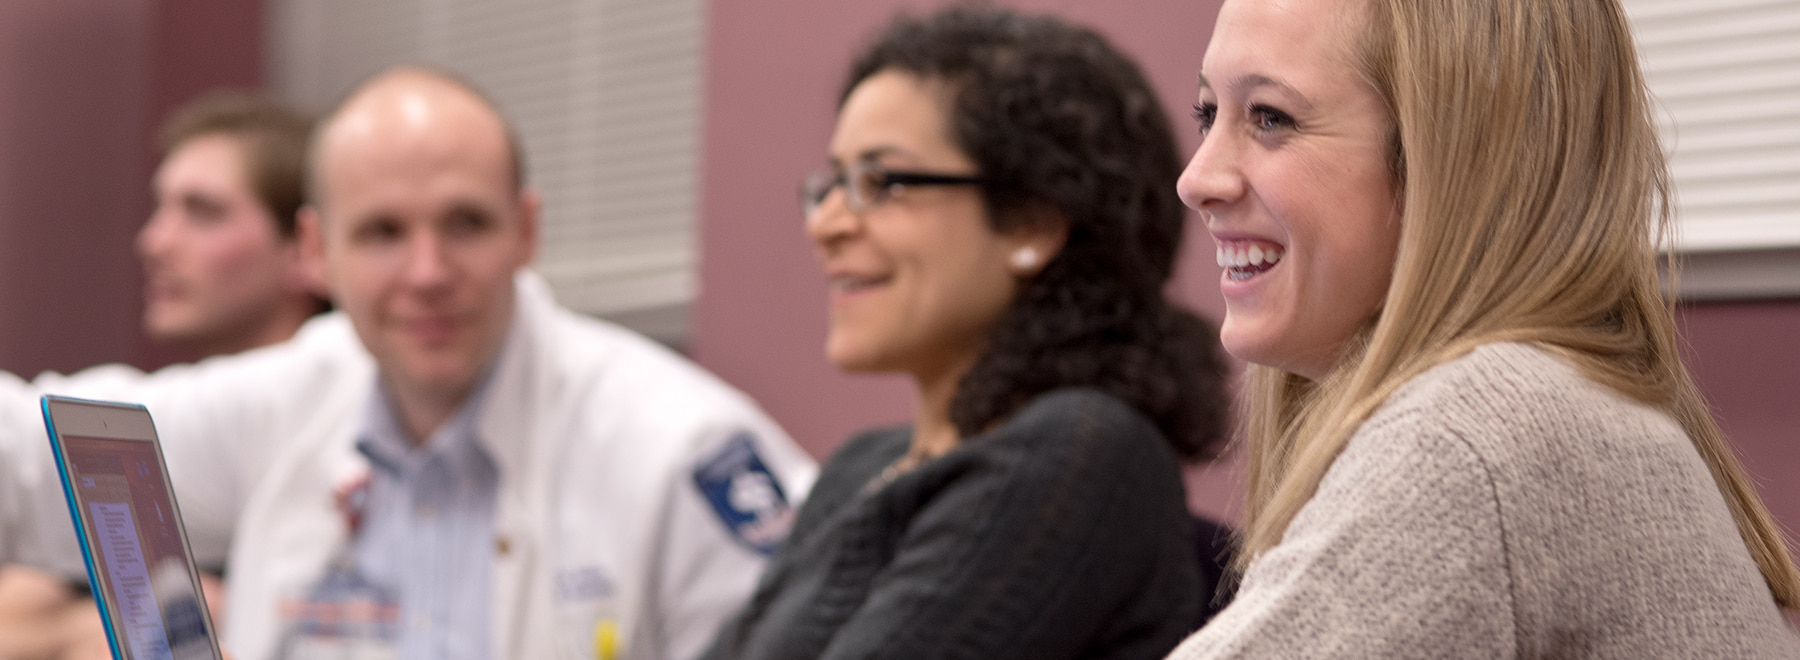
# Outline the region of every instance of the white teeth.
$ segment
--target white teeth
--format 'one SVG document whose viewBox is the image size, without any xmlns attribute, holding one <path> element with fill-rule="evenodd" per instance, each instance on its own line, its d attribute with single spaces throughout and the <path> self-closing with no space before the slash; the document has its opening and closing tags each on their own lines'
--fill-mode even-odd
<svg viewBox="0 0 1800 660">
<path fill-rule="evenodd" d="M 1235 268 L 1273 266 L 1281 260 L 1285 253 L 1280 247 L 1254 244 L 1246 246 L 1233 244 L 1217 246 L 1216 251 L 1216 262 L 1220 267 Z"/>
</svg>

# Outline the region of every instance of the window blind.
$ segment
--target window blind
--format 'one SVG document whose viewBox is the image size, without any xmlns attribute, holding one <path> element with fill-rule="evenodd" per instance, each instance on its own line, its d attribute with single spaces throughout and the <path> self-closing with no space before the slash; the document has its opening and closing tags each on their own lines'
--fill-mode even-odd
<svg viewBox="0 0 1800 660">
<path fill-rule="evenodd" d="M 1800 294 L 1800 0 L 1624 0 L 1635 29 L 1647 81 L 1660 106 L 1660 126 L 1675 187 L 1679 237 L 1670 255 L 1682 265 L 1677 294 L 1686 299 L 1795 297 Z"/>
<path fill-rule="evenodd" d="M 362 78 L 397 63 L 425 63 L 456 71 L 489 92 L 516 126 L 525 147 L 528 179 L 544 195 L 542 242 L 536 267 L 549 281 L 561 302 L 579 311 L 614 318 L 666 341 L 679 343 L 686 335 L 686 313 L 697 288 L 695 255 L 704 0 L 380 0 L 272 0 L 269 15 L 269 68 L 273 92 L 303 108 L 325 111 Z"/>
</svg>

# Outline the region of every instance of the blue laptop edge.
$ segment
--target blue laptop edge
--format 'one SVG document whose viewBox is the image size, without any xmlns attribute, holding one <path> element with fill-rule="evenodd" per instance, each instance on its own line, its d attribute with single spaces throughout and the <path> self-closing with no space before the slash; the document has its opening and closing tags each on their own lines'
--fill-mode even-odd
<svg viewBox="0 0 1800 660">
<path fill-rule="evenodd" d="M 70 517 L 82 554 L 89 581 L 89 587 L 99 611 L 107 637 L 109 648 L 113 658 L 125 658 L 115 626 L 99 581 L 95 555 L 80 524 L 80 509 L 75 497 L 75 489 L 61 449 L 57 447 L 55 439 L 58 435 L 50 409 L 51 400 L 130 408 L 147 409 L 143 405 L 84 399 L 54 395 L 42 395 L 40 399 L 40 406 L 48 432 L 47 439 L 51 444 Z"/>
</svg>

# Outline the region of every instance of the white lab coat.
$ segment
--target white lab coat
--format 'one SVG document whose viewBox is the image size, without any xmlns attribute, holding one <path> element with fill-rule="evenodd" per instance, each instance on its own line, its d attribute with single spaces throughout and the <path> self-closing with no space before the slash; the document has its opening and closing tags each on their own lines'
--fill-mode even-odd
<svg viewBox="0 0 1800 660">
<path fill-rule="evenodd" d="M 684 359 L 637 335 L 558 307 L 535 275 L 520 275 L 515 318 L 477 422 L 498 472 L 491 616 L 496 658 L 586 657 L 599 620 L 615 621 L 625 658 L 689 658 L 703 650 L 719 623 L 742 605 L 763 565 L 763 557 L 741 541 L 697 484 L 695 469 L 724 443 L 747 432 L 759 457 L 795 507 L 817 472 L 812 460 L 746 397 Z M 375 380 L 375 367 L 345 317 L 333 313 L 310 321 L 289 343 L 143 375 L 126 368 L 104 367 L 65 377 L 47 374 L 28 384 L 9 378 L 0 386 L 0 555 L 79 572 L 79 561 L 35 402 L 38 392 L 145 402 L 155 418 L 194 555 L 203 564 L 230 558 L 224 645 L 241 660 L 270 658 L 282 637 L 279 602 L 304 596 L 348 537 L 348 526 L 334 495 L 369 469 L 353 439 Z"/>
</svg>

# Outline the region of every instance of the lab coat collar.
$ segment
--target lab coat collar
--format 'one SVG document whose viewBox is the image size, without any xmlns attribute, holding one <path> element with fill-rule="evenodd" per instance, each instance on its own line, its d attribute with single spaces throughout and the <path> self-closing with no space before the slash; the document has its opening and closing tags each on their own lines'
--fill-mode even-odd
<svg viewBox="0 0 1800 660">
<path fill-rule="evenodd" d="M 489 390 L 476 419 L 476 438 L 494 465 L 498 479 L 494 522 L 497 551 L 492 577 L 492 610 L 495 657 L 507 657 L 510 649 L 521 648 L 522 640 L 505 638 L 505 630 L 517 637 L 528 627 L 518 624 L 522 612 L 526 611 L 533 592 L 544 588 L 531 583 L 538 554 L 525 530 L 546 528 L 550 515 L 549 484 L 525 476 L 544 473 L 532 465 L 541 461 L 544 414 L 535 414 L 554 404 L 555 391 L 551 356 L 539 353 L 556 348 L 547 335 L 558 311 L 547 284 L 535 274 L 523 270 L 515 279 L 515 311 L 504 347 L 490 376 Z"/>
<path fill-rule="evenodd" d="M 475 422 L 476 440 L 493 461 L 503 483 L 527 469 L 538 419 L 532 412 L 535 403 L 542 394 L 540 383 L 542 369 L 533 369 L 543 342 L 537 335 L 548 323 L 547 317 L 555 312 L 555 304 L 547 284 L 534 273 L 522 270 L 515 278 L 515 307 L 511 325 L 495 364 L 486 378 L 488 390 L 479 402 Z"/>
</svg>

